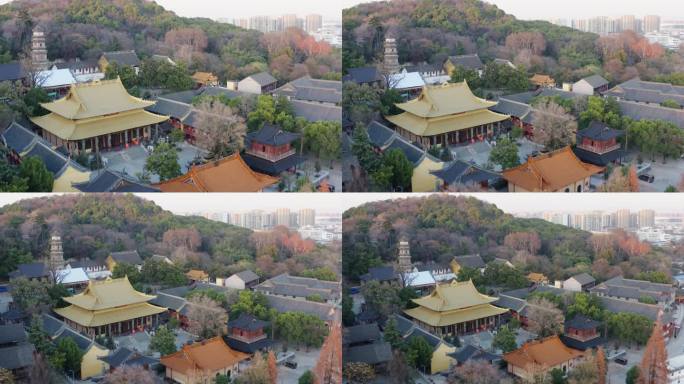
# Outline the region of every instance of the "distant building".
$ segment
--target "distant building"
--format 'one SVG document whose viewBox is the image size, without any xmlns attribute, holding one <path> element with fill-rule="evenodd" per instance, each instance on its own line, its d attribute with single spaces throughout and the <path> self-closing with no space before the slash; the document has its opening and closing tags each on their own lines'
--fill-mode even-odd
<svg viewBox="0 0 684 384">
<path fill-rule="evenodd" d="M 38 27 L 33 30 L 32 36 L 31 49 L 31 59 L 34 72 L 35 71 L 44 71 L 48 69 L 50 64 L 48 60 L 47 52 L 46 39 L 45 33 L 42 27 Z"/>
<path fill-rule="evenodd" d="M 622 300 L 640 302 L 645 299 L 653 300 L 655 303 L 666 307 L 674 303 L 676 289 L 670 284 L 653 283 L 648 281 L 631 279 L 627 279 L 621 276 L 617 276 L 601 283 L 590 289 L 590 292 L 599 296 L 616 298 Z"/>
<path fill-rule="evenodd" d="M 314 226 L 316 223 L 316 212 L 314 209 L 308 208 L 303 208 L 299 210 L 299 225 L 302 226 Z"/>
<path fill-rule="evenodd" d="M 119 66 L 127 66 L 132 67 L 137 75 L 139 74 L 141 62 L 137 54 L 133 49 L 129 51 L 119 51 L 107 52 L 103 53 L 98 62 L 100 69 L 101 73 L 106 73 L 107 69 L 111 64 L 115 64 Z"/>
<path fill-rule="evenodd" d="M 375 67 L 361 67 L 357 68 L 351 68 L 347 70 L 348 74 L 343 77 L 344 82 L 350 81 L 361 85 L 365 84 L 371 86 L 384 86 L 383 81 L 384 83 L 383 77 L 379 70 Z"/>
<path fill-rule="evenodd" d="M 656 15 L 648 15 L 644 17 L 643 22 L 643 29 L 644 33 L 656 32 L 660 32 L 661 20 L 660 16 Z"/>
<path fill-rule="evenodd" d="M 459 67 L 464 68 L 468 70 L 472 70 L 477 72 L 479 76 L 482 76 L 484 69 L 484 65 L 480 58 L 477 54 L 465 54 L 467 55 L 450 56 L 446 59 L 443 66 L 447 75 L 452 76 L 453 72 Z"/>
<path fill-rule="evenodd" d="M 262 72 L 249 76 L 238 83 L 238 91 L 253 94 L 266 94 L 276 90 L 277 86 L 277 80 L 267 72 Z"/>
<path fill-rule="evenodd" d="M 3 356 L 0 360 L 0 367 L 11 372 L 15 380 L 25 380 L 28 382 L 30 368 L 34 365 L 35 348 L 29 341 L 25 330 L 22 324 L 12 324 L 8 325 L 0 325 L 0 356 Z"/>
<path fill-rule="evenodd" d="M 384 50 L 383 73 L 386 75 L 390 75 L 394 74 L 399 73 L 400 67 L 398 58 L 397 45 L 396 39 L 390 37 L 386 37 L 384 45 Z"/>
<path fill-rule="evenodd" d="M 221 337 L 215 337 L 210 339 L 185 345 L 178 352 L 161 357 L 160 362 L 166 369 L 166 379 L 184 384 L 203 384 L 219 375 L 224 375 L 230 378 L 236 377 L 240 372 L 240 363 L 248 359 L 251 355 L 234 350 L 224 343 Z"/>
<path fill-rule="evenodd" d="M 283 96 L 287 98 L 291 101 L 296 100 L 333 106 L 341 104 L 342 98 L 342 82 L 328 80 L 314 79 L 307 75 L 287 83 L 274 91 L 273 94 L 279 96 Z"/>
<path fill-rule="evenodd" d="M 185 275 L 191 283 L 198 282 L 209 282 L 209 276 L 205 271 L 194 269 L 190 270 Z"/>
<path fill-rule="evenodd" d="M 589 349 L 595 348 L 606 342 L 606 339 L 601 337 L 601 335 L 598 329 L 602 324 L 601 322 L 588 318 L 582 314 L 577 314 L 571 319 L 566 320 L 564 324 L 564 334 L 560 336 L 561 339 L 566 346 L 583 351 Z"/>
<path fill-rule="evenodd" d="M 584 78 L 573 84 L 572 91 L 575 93 L 586 95 L 600 95 L 607 91 L 609 86 L 609 81 L 599 75 L 593 75 L 588 77 Z"/>
<path fill-rule="evenodd" d="M 593 164 L 602 167 L 614 162 L 619 162 L 624 153 L 621 149 L 621 145 L 616 139 L 624 135 L 624 131 L 613 129 L 601 122 L 596 121 L 592 121 L 586 129 L 577 132 L 576 146 L 573 150 L 576 156 L 584 162 Z"/>
<path fill-rule="evenodd" d="M 596 285 L 596 280 L 590 275 L 586 273 L 582 273 L 577 275 L 576 275 L 569 278 L 564 281 L 563 282 L 562 288 L 566 290 L 577 292 L 588 292 Z"/>
<path fill-rule="evenodd" d="M 327 303 L 336 303 L 341 297 L 341 288 L 339 282 L 326 281 L 310 278 L 294 276 L 285 273 L 271 278 L 255 286 L 254 290 L 268 295 L 281 296 L 303 300 L 307 300 L 314 301 L 310 299 L 315 296 Z"/>
<path fill-rule="evenodd" d="M 223 282 L 223 286 L 242 290 L 246 289 L 250 289 L 259 284 L 259 276 L 250 270 L 245 270 L 232 275 Z"/>
<path fill-rule="evenodd" d="M 323 24 L 323 20 L 322 15 L 318 14 L 310 14 L 305 17 L 305 26 L 304 30 L 309 34 L 313 34 L 322 28 Z"/>
<path fill-rule="evenodd" d="M 132 251 L 111 252 L 107 257 L 105 261 L 109 270 L 113 272 L 117 264 L 124 263 L 129 264 L 135 266 L 139 269 L 142 268 L 143 263 L 142 259 L 138 253 L 136 249 Z"/>
<path fill-rule="evenodd" d="M 535 74 L 530 78 L 530 82 L 537 88 L 551 88 L 555 87 L 556 84 L 554 79 L 548 75 L 542 74 Z"/>
<path fill-rule="evenodd" d="M 483 273 L 486 266 L 484 261 L 479 254 L 474 254 L 472 255 L 454 256 L 450 264 L 452 270 L 455 274 L 459 273 L 461 269 L 465 268 L 476 269 Z"/>
<path fill-rule="evenodd" d="M 206 72 L 196 72 L 192 75 L 192 79 L 194 80 L 197 87 L 214 86 L 219 86 L 219 80 L 217 76 L 212 73 Z"/>
<path fill-rule="evenodd" d="M 264 350 L 270 346 L 272 343 L 264 329 L 270 326 L 270 322 L 261 320 L 249 314 L 243 313 L 236 319 L 228 321 L 227 327 L 228 332 L 225 338 L 229 347 L 240 352 L 251 354 Z"/>
</svg>

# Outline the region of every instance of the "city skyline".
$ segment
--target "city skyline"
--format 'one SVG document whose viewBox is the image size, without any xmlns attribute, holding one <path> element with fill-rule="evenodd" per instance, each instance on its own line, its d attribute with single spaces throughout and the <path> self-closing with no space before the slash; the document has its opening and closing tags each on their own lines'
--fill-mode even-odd
<svg viewBox="0 0 684 384">
<path fill-rule="evenodd" d="M 457 195 L 470 196 L 495 205 L 506 213 L 519 214 L 544 211 L 561 210 L 565 212 L 584 212 L 596 210 L 606 211 L 623 209 L 627 208 L 634 211 L 645 209 L 651 209 L 659 213 L 684 213 L 684 197 L 677 194 L 647 193 L 636 195 L 628 193 L 594 194 L 533 193 L 517 193 L 503 194 L 481 193 L 450 193 L 450 195 Z M 353 194 L 345 194 L 341 209 L 346 210 L 366 203 L 387 200 L 393 200 L 434 195 L 433 193 L 355 193 Z"/>
<path fill-rule="evenodd" d="M 678 14 L 673 14 L 673 10 L 681 9 L 680 2 L 675 0 L 657 0 L 649 2 L 625 2 L 617 0 L 607 0 L 599 2 L 587 0 L 578 0 L 570 3 L 558 1 L 538 0 L 482 0 L 494 4 L 508 14 L 512 14 L 520 19 L 531 20 L 557 18 L 587 18 L 597 16 L 612 16 L 633 15 L 637 16 L 656 15 L 663 16 L 663 20 L 684 18 L 684 10 Z M 363 3 L 374 2 L 386 0 L 342 0 L 342 8 L 348 8 Z M 549 3 L 554 3 L 551 7 Z"/>
<path fill-rule="evenodd" d="M 186 215 L 193 212 L 212 213 L 235 212 L 239 213 L 255 209 L 268 210 L 275 210 L 281 208 L 288 208 L 293 211 L 306 208 L 314 209 L 317 215 L 322 215 L 342 213 L 342 206 L 341 201 L 343 197 L 338 194 L 323 194 L 307 193 L 295 198 L 290 194 L 258 194 L 258 198 L 253 193 L 214 193 L 201 195 L 190 193 L 161 194 L 157 193 L 135 193 L 134 195 L 153 202 L 162 208 L 178 215 Z M 71 193 L 14 193 L 10 194 L 0 194 L 0 208 L 13 203 L 26 199 L 45 197 L 53 197 L 61 195 L 71 195 Z"/>
</svg>

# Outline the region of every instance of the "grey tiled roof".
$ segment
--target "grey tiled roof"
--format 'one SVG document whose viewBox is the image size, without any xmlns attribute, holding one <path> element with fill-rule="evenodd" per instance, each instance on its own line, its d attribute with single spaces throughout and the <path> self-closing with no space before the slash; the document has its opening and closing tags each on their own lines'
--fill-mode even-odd
<svg viewBox="0 0 684 384">
<path fill-rule="evenodd" d="M 255 281 L 259 279 L 259 277 L 257 274 L 250 270 L 245 270 L 234 274 L 237 275 L 242 280 L 246 283 L 249 283 Z"/>
<path fill-rule="evenodd" d="M 382 80 L 382 76 L 381 75 L 376 67 L 362 67 L 358 68 L 353 68 L 347 69 L 348 74 L 343 81 L 352 81 L 361 84 L 367 83 L 371 83 Z"/>
<path fill-rule="evenodd" d="M 380 267 L 373 267 L 369 268 L 368 273 L 361 276 L 361 281 L 371 281 L 375 280 L 380 281 L 387 281 L 397 279 L 397 274 L 392 266 L 382 266 Z"/>
<path fill-rule="evenodd" d="M 34 356 L 35 350 L 34 345 L 27 343 L 17 345 L 0 349 L 0 356 L 3 356 L 0 360 L 0 368 L 12 370 L 32 366 L 34 361 Z"/>
<path fill-rule="evenodd" d="M 664 107 L 657 105 L 646 104 L 629 101 L 619 100 L 618 102 L 622 114 L 636 120 L 661 120 L 672 123 L 681 128 L 684 128 L 684 110 Z"/>
<path fill-rule="evenodd" d="M 392 358 L 392 352 L 390 344 L 385 342 L 379 342 L 370 344 L 357 346 L 348 348 L 343 351 L 343 358 L 345 362 L 360 362 L 372 365 L 380 364 L 389 362 Z"/>
<path fill-rule="evenodd" d="M 19 264 L 14 272 L 10 273 L 10 277 L 25 277 L 29 279 L 34 278 L 39 278 L 49 276 L 49 271 L 46 267 L 44 263 L 40 262 L 34 263 Z"/>
<path fill-rule="evenodd" d="M 598 88 L 609 84 L 608 80 L 599 75 L 594 75 L 581 79 L 583 80 L 590 84 L 593 88 Z"/>
<path fill-rule="evenodd" d="M 582 285 L 584 285 L 592 283 L 596 281 L 592 276 L 586 273 L 581 273 L 570 277 L 580 283 Z"/>
<path fill-rule="evenodd" d="M 22 324 L 8 324 L 6 325 L 0 325 L 0 345 L 14 343 L 20 343 L 26 341 L 27 337 L 26 333 Z"/>
<path fill-rule="evenodd" d="M 56 336 L 65 325 L 63 322 L 50 315 L 46 314 L 41 315 L 44 331 L 51 337 Z"/>
<path fill-rule="evenodd" d="M 279 312 L 301 312 L 313 315 L 324 321 L 333 321 L 338 317 L 334 306 L 324 303 L 320 303 L 298 299 L 293 299 L 279 296 L 267 295 L 266 296 L 269 306 Z"/>
<path fill-rule="evenodd" d="M 343 328 L 343 343 L 346 345 L 351 345 L 361 343 L 369 343 L 379 341 L 383 339 L 378 326 L 375 322 L 370 324 L 364 324 L 348 327 Z"/>
<path fill-rule="evenodd" d="M 484 66 L 482 62 L 477 54 L 467 54 L 469 55 L 449 56 L 448 60 L 452 62 L 451 63 L 456 66 L 460 66 L 468 69 L 477 70 L 482 69 Z"/>
<path fill-rule="evenodd" d="M 91 175 L 91 179 L 86 182 L 73 184 L 73 187 L 82 192 L 137 192 L 141 193 L 160 192 L 160 190 L 141 183 L 128 176 L 122 174 L 118 172 L 107 169 L 102 169 L 104 170 L 94 171 Z"/>
<path fill-rule="evenodd" d="M 133 66 L 133 67 L 140 66 L 140 60 L 135 51 L 131 50 L 132 51 L 120 51 L 108 52 L 102 53 L 109 63 L 116 63 L 120 65 Z"/>
<path fill-rule="evenodd" d="M 293 108 L 295 116 L 304 118 L 308 121 L 312 122 L 319 121 L 329 121 L 340 122 L 342 119 L 342 108 L 338 106 L 322 104 L 318 103 L 298 100 L 292 100 L 291 104 Z"/>
<path fill-rule="evenodd" d="M 171 295 L 159 292 L 157 293 L 155 298 L 150 301 L 150 303 L 158 306 L 170 309 L 176 312 L 178 312 L 185 306 L 186 302 L 184 298 Z"/>
<path fill-rule="evenodd" d="M 2 139 L 6 146 L 18 153 L 22 153 L 32 145 L 37 140 L 37 136 L 29 130 L 16 122 L 12 122 L 10 126 L 2 133 Z"/>
<path fill-rule="evenodd" d="M 251 75 L 247 78 L 251 78 L 254 80 L 259 84 L 262 86 L 264 86 L 277 82 L 277 79 L 276 79 L 270 74 L 266 72 L 262 72 Z"/>
<path fill-rule="evenodd" d="M 501 175 L 495 172 L 487 170 L 461 160 L 455 160 L 450 163 L 444 168 L 429 172 L 449 184 L 456 184 L 460 183 L 464 184 L 471 183 L 477 183 L 500 179 Z"/>
<path fill-rule="evenodd" d="M 455 256 L 454 259 L 457 263 L 463 267 L 474 268 L 484 268 L 486 264 L 479 254 L 474 254 L 476 255 L 471 255 Z"/>
<path fill-rule="evenodd" d="M 526 304 L 526 300 L 500 294 L 497 300 L 492 303 L 496 306 L 512 310 L 519 313 L 523 309 Z"/>
<path fill-rule="evenodd" d="M 395 131 L 377 121 L 372 121 L 367 127 L 366 129 L 370 142 L 374 145 L 379 148 L 384 148 L 390 141 L 395 135 Z"/>
<path fill-rule="evenodd" d="M 147 108 L 148 111 L 158 114 L 171 117 L 180 120 L 184 117 L 190 112 L 191 106 L 187 104 L 180 102 L 161 98 L 157 100 L 155 104 Z"/>
<path fill-rule="evenodd" d="M 113 259 L 117 262 L 122 262 L 131 264 L 136 265 L 142 264 L 143 262 L 136 249 L 132 251 L 113 252 L 109 255 L 111 255 Z"/>
</svg>

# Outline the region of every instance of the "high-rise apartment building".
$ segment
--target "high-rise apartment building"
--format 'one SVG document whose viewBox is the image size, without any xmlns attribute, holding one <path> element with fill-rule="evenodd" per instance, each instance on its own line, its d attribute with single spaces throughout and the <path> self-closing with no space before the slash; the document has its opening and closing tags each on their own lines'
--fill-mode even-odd
<svg viewBox="0 0 684 384">
<path fill-rule="evenodd" d="M 314 226 L 315 224 L 315 210 L 309 208 L 299 209 L 299 225 L 300 227 L 309 226 Z"/>
<path fill-rule="evenodd" d="M 304 30 L 309 34 L 317 33 L 322 27 L 323 23 L 323 19 L 321 15 L 317 14 L 310 14 L 305 17 L 305 26 Z"/>
<path fill-rule="evenodd" d="M 650 227 L 654 227 L 655 225 L 655 213 L 653 210 L 647 209 L 643 209 L 645 210 L 640 210 L 638 213 L 638 226 L 639 228 Z"/>
<path fill-rule="evenodd" d="M 630 228 L 630 213 L 629 209 L 620 209 L 615 212 L 616 216 L 616 221 L 615 226 L 618 228 L 626 229 Z"/>
<path fill-rule="evenodd" d="M 298 27 L 297 16 L 296 14 L 287 14 L 282 16 L 282 25 L 283 29 L 294 28 Z"/>
<path fill-rule="evenodd" d="M 284 226 L 289 227 L 290 225 L 290 210 L 287 208 L 278 208 L 275 213 L 275 224 L 279 226 Z"/>
<path fill-rule="evenodd" d="M 660 30 L 661 19 L 660 16 L 654 15 L 648 15 L 644 17 L 643 22 L 643 32 L 646 33 L 655 32 L 659 32 Z"/>
</svg>

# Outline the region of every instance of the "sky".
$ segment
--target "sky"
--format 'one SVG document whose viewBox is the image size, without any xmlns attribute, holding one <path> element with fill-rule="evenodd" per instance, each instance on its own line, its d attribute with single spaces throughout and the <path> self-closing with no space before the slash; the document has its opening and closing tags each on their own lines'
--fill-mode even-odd
<svg viewBox="0 0 684 384">
<path fill-rule="evenodd" d="M 649 1 L 625 0 L 574 0 L 570 1 L 564 0 L 484 0 L 496 5 L 507 13 L 515 15 L 518 19 L 583 18 L 602 15 L 607 16 L 618 16 L 629 14 L 640 16 L 651 14 L 661 15 L 664 19 L 684 17 L 684 8 L 681 0 L 653 0 Z M 367 0 L 342 0 L 343 9 L 361 3 L 370 2 Z"/>
<path fill-rule="evenodd" d="M 145 193 L 136 195 L 148 200 L 151 200 L 164 209 L 179 214 L 196 212 L 201 213 L 226 212 L 242 212 L 254 209 L 271 210 L 278 208 L 289 208 L 294 211 L 303 208 L 313 208 L 319 213 L 342 213 L 342 194 L 304 193 L 213 193 L 206 194 L 180 193 Z M 0 197 L 0 207 L 23 199 L 43 197 L 57 194 L 20 193 L 2 193 Z"/>
<path fill-rule="evenodd" d="M 560 211 L 564 212 L 597 210 L 612 211 L 623 208 L 628 208 L 632 210 L 651 209 L 661 213 L 679 213 L 684 212 L 684 194 L 670 193 L 613 193 L 609 194 L 597 193 L 566 194 L 562 193 L 467 193 L 461 195 L 469 195 L 496 205 L 505 212 L 515 214 L 530 212 L 551 211 Z M 343 210 L 363 204 L 367 202 L 416 196 L 425 196 L 430 194 L 358 193 L 360 194 L 344 194 L 343 205 Z"/>
</svg>

